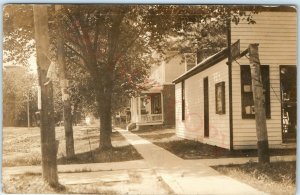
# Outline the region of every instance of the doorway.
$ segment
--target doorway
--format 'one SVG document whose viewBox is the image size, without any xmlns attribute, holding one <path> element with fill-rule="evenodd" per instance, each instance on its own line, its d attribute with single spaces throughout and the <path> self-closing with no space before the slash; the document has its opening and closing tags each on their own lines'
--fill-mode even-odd
<svg viewBox="0 0 300 195">
<path fill-rule="evenodd" d="M 204 137 L 209 137 L 209 91 L 208 86 L 209 88 L 208 83 L 208 77 L 205 77 L 203 80 L 204 96 Z"/>
<path fill-rule="evenodd" d="M 287 143 L 296 142 L 297 118 L 297 71 L 296 66 L 290 65 L 284 65 L 280 66 L 280 80 L 281 102 L 281 117 L 282 131 L 282 135 L 283 143 Z"/>
</svg>

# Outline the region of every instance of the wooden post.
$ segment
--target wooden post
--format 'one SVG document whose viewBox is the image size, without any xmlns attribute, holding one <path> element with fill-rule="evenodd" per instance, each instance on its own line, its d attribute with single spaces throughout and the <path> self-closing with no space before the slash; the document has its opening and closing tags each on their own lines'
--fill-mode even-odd
<svg viewBox="0 0 300 195">
<path fill-rule="evenodd" d="M 34 19 L 34 23 L 35 37 L 37 60 L 38 72 L 39 80 L 39 84 L 41 88 L 41 110 L 40 121 L 41 141 L 42 163 L 42 171 L 43 177 L 50 185 L 55 187 L 58 186 L 57 163 L 56 159 L 57 151 L 57 145 L 55 138 L 55 125 L 54 116 L 53 93 L 53 89 L 52 82 L 50 82 L 46 85 L 44 84 L 48 81 L 46 77 L 50 62 L 47 56 L 49 53 L 49 47 L 48 24 L 48 20 L 47 5 L 33 5 Z"/>
<path fill-rule="evenodd" d="M 28 90 L 27 93 L 27 121 L 28 131 L 30 128 L 30 98 L 29 95 L 30 97 L 30 93 Z"/>
<path fill-rule="evenodd" d="M 64 127 L 65 131 L 66 147 L 66 157 L 68 158 L 72 158 L 75 154 L 74 147 L 73 130 L 72 123 L 71 104 L 68 91 L 67 92 L 68 85 L 68 81 L 66 75 L 66 68 L 64 59 L 65 57 L 64 43 L 62 28 L 62 23 L 59 17 L 58 20 L 58 25 L 59 31 L 58 29 L 59 34 L 57 38 L 57 56 L 59 67 L 59 77 L 61 88 L 63 105 Z M 61 10 L 61 5 L 55 5 L 56 12 L 57 11 Z"/>
<path fill-rule="evenodd" d="M 256 128 L 257 138 L 258 157 L 259 163 L 269 163 L 270 161 L 267 130 L 266 121 L 265 102 L 265 98 L 263 89 L 263 85 L 261 76 L 260 65 L 258 49 L 258 44 L 250 44 L 249 47 L 250 65 L 251 71 L 252 85 L 253 97 L 255 109 Z"/>
</svg>

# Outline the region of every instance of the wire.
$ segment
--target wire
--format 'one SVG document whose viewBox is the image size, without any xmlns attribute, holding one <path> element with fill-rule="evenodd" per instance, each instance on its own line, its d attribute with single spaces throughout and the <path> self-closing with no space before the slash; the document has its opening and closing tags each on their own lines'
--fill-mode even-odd
<svg viewBox="0 0 300 195">
<path fill-rule="evenodd" d="M 234 61 L 239 65 L 241 66 L 241 64 L 235 59 Z"/>
<path fill-rule="evenodd" d="M 282 102 L 275 91 L 271 84 L 268 85 L 271 87 L 271 88 L 277 99 L 279 103 L 283 103 Z"/>
</svg>

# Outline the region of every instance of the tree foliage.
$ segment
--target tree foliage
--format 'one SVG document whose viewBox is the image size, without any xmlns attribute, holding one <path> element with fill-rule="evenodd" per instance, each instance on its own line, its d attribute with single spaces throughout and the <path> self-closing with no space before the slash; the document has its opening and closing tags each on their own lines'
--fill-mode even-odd
<svg viewBox="0 0 300 195">
<path fill-rule="evenodd" d="M 184 52 L 188 49 L 192 51 L 203 50 L 208 51 L 201 53 L 203 58 L 222 47 L 226 46 L 225 41 L 225 25 L 228 20 L 238 23 L 245 18 L 249 23 L 253 23 L 252 14 L 256 12 L 254 7 L 210 5 L 193 6 L 167 5 L 64 5 L 60 12 L 56 13 L 53 7 L 49 6 L 51 17 L 54 21 L 59 20 L 63 23 L 63 33 L 58 33 L 56 24 L 49 24 L 54 44 L 55 37 L 62 36 L 65 41 L 66 61 L 71 81 L 70 91 L 73 95 L 73 102 L 82 103 L 96 109 L 101 119 L 101 130 L 100 143 L 104 147 L 110 147 L 111 117 L 111 111 L 121 97 L 132 96 L 149 87 L 144 82 L 148 76 L 153 52 L 163 53 L 169 49 L 178 49 Z M 20 23 L 18 27 L 14 26 L 13 30 L 6 28 L 4 44 L 6 50 L 13 54 L 13 52 L 24 53 L 19 49 L 15 49 L 9 44 L 13 37 L 19 36 L 24 42 L 16 41 L 23 44 L 21 48 L 32 40 L 31 8 L 26 11 L 17 9 L 12 11 L 22 14 L 28 18 L 28 22 Z M 11 21 L 10 7 L 5 8 L 5 22 Z M 170 45 L 170 37 L 175 37 L 175 43 Z M 55 43 L 51 49 L 55 51 Z M 26 26 L 26 32 L 22 27 Z"/>
<path fill-rule="evenodd" d="M 29 66 L 28 60 L 34 51 L 33 34 L 33 13 L 32 6 L 24 5 L 21 4 L 17 5 L 13 4 L 9 4 L 4 6 L 3 25 L 3 50 L 4 54 L 3 63 L 7 63 L 13 65 L 18 65 Z"/>
<path fill-rule="evenodd" d="M 27 105 L 29 100 L 29 103 L 31 112 L 30 116 L 32 120 L 34 117 L 34 113 L 37 109 L 37 81 L 33 74 L 29 72 L 25 68 L 14 66 L 16 67 L 4 68 L 3 73 L 3 112 L 4 116 L 3 117 L 4 125 L 11 126 L 16 125 L 18 126 L 23 125 L 27 125 Z"/>
</svg>

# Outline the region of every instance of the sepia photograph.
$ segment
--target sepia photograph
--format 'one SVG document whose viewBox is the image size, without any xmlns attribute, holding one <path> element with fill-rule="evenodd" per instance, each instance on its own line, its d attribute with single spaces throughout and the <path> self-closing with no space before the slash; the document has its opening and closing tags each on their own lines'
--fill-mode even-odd
<svg viewBox="0 0 300 195">
<path fill-rule="evenodd" d="M 9 194 L 161 194 L 201 194 L 205 195 L 240 194 L 296 194 L 297 100 L 297 21 L 297 9 L 294 5 L 164 4 L 19 4 L 3 4 L 3 24 L 2 95 L 3 99 L 2 140 L 2 192 Z"/>
</svg>

